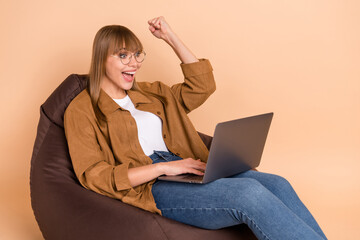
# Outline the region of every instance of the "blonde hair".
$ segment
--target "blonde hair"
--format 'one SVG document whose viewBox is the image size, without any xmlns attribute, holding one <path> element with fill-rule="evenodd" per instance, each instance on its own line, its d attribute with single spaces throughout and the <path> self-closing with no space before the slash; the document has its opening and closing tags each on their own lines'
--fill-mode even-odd
<svg viewBox="0 0 360 240">
<path fill-rule="evenodd" d="M 98 106 L 99 97 L 101 88 L 101 80 L 105 74 L 105 64 L 107 59 L 109 55 L 114 54 L 126 46 L 126 49 L 133 52 L 138 51 L 142 51 L 143 47 L 140 41 L 132 31 L 127 28 L 123 26 L 117 25 L 109 25 L 101 28 L 97 33 L 94 39 L 92 52 L 92 56 L 87 87 L 87 90 L 90 96 L 92 105 L 97 119 L 98 119 L 99 123 L 106 120 L 105 116 L 101 111 Z M 132 89 L 139 89 L 135 80 Z"/>
</svg>

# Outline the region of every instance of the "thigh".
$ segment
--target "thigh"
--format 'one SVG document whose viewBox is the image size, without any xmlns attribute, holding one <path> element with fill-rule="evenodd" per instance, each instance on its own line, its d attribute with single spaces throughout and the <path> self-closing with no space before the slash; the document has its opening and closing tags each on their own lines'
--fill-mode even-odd
<svg viewBox="0 0 360 240">
<path fill-rule="evenodd" d="M 239 179 L 223 178 L 207 184 L 195 184 L 161 181 L 157 181 L 153 186 L 152 191 L 157 206 L 161 211 L 164 216 L 181 222 L 199 227 L 210 229 L 217 229 L 243 223 L 248 223 L 249 217 L 249 211 L 256 209 L 259 206 L 266 204 L 266 198 L 262 195 L 272 195 L 270 192 L 254 179 L 244 178 Z M 261 211 L 261 207 L 259 207 L 259 211 Z"/>
<path fill-rule="evenodd" d="M 284 178 L 278 175 L 261 172 L 257 171 L 250 170 L 230 177 L 231 178 L 249 178 L 254 179 L 261 183 L 263 186 L 276 195 L 279 196 L 283 194 L 288 194 L 289 192 L 293 192 L 294 194 L 294 191 L 290 183 Z"/>
<path fill-rule="evenodd" d="M 277 178 L 281 178 L 283 177 L 274 174 L 266 173 L 258 171 L 250 170 L 249 170 L 242 173 L 234 175 L 228 178 L 252 178 L 257 180 L 261 182 L 271 182 L 277 179 Z"/>
<path fill-rule="evenodd" d="M 317 230 L 321 234 L 321 230 L 317 225 L 311 215 L 301 203 L 302 202 L 294 200 L 292 194 L 286 196 L 286 201 L 282 201 L 261 183 L 252 176 L 256 176 L 263 181 L 269 176 L 266 173 L 251 172 L 229 178 L 223 178 L 207 184 L 195 184 L 159 181 L 153 185 L 152 192 L 157 206 L 161 211 L 164 216 L 186 224 L 208 229 L 218 229 L 243 223 L 247 224 L 259 239 L 321 239 L 315 232 Z M 306 225 L 310 222 L 315 222 L 313 224 Z"/>
</svg>

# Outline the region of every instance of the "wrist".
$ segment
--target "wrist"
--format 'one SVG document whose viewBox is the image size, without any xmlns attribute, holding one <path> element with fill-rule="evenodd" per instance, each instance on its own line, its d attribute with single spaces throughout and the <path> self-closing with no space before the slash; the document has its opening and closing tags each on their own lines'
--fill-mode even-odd
<svg viewBox="0 0 360 240">
<path fill-rule="evenodd" d="M 166 174 L 166 163 L 160 162 L 161 163 L 156 163 L 154 164 L 156 171 L 159 177 L 160 176 Z"/>
<path fill-rule="evenodd" d="M 176 44 L 179 40 L 178 36 L 173 32 L 171 31 L 169 31 L 165 39 L 163 40 L 173 48 L 175 48 Z"/>
</svg>

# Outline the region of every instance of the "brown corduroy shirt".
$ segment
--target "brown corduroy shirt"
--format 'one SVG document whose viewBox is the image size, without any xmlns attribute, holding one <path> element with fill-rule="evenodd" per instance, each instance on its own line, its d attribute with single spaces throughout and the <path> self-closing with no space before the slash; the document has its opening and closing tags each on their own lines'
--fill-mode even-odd
<svg viewBox="0 0 360 240">
<path fill-rule="evenodd" d="M 101 90 L 98 105 L 106 118 L 106 124 L 99 125 L 91 104 L 91 100 L 87 91 L 83 90 L 69 105 L 65 112 L 64 119 L 64 126 L 74 170 L 81 184 L 86 188 L 107 196 L 118 199 L 128 204 L 153 212 L 161 214 L 161 211 L 157 208 L 151 192 L 151 187 L 155 180 L 135 187 L 131 186 L 128 177 L 128 169 L 145 165 L 152 164 L 152 160 L 144 154 L 138 139 L 137 128 L 135 120 L 127 110 L 121 108 L 111 97 Z M 200 159 L 206 163 L 209 152 L 186 114 L 201 105 L 215 90 L 215 83 L 210 62 L 202 58 L 199 62 L 188 64 L 180 64 L 185 78 L 183 83 L 176 84 L 170 87 L 160 82 L 137 82 L 142 91 L 129 90 L 127 93 L 137 109 L 150 112 L 160 117 L 162 121 L 163 140 L 170 151 L 183 158 L 189 158 Z"/>
</svg>

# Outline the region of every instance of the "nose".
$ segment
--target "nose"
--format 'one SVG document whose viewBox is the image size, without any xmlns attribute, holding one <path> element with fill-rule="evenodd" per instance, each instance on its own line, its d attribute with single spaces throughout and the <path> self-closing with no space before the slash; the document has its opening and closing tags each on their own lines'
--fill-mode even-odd
<svg viewBox="0 0 360 240">
<path fill-rule="evenodd" d="M 135 59 L 135 58 L 133 55 L 130 59 L 130 61 L 128 65 L 129 66 L 131 66 L 136 67 L 138 63 Z"/>
</svg>

